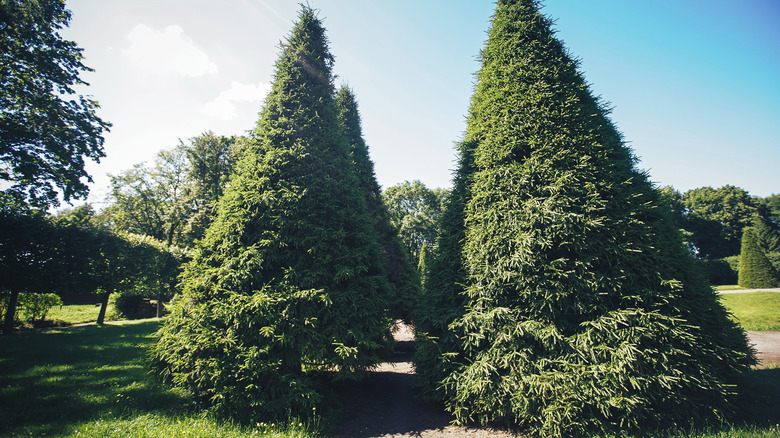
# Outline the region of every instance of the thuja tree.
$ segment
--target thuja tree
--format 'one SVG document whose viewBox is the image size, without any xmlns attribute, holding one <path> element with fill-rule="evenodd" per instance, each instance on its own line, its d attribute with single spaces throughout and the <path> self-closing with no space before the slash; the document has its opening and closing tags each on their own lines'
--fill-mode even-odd
<svg viewBox="0 0 780 438">
<path fill-rule="evenodd" d="M 333 61 L 322 24 L 311 9 L 304 6 L 289 37 L 283 42 L 271 90 L 229 185 L 218 204 L 218 214 L 200 244 L 194 260 L 186 268 L 181 281 L 182 292 L 159 335 L 153 354 L 154 369 L 163 379 L 191 390 L 197 397 L 208 399 L 220 410 L 240 420 L 311 416 L 324 396 L 319 384 L 325 379 L 353 378 L 380 361 L 387 348 L 389 322 L 386 313 L 389 288 L 382 264 L 381 251 L 349 155 L 334 99 L 331 71 Z"/>
<path fill-rule="evenodd" d="M 442 243 L 441 257 L 432 265 L 419 316 L 423 344 L 417 356 L 417 368 L 424 387 L 447 406 L 459 422 L 508 423 L 542 436 L 575 436 L 678 425 L 727 415 L 735 396 L 731 385 L 754 360 L 742 331 L 731 321 L 708 285 L 696 271 L 677 230 L 645 175 L 634 168 L 635 160 L 601 104 L 593 95 L 534 0 L 500 0 L 497 4 L 471 104 L 456 182 L 444 234 L 454 241 Z"/>
<path fill-rule="evenodd" d="M 419 280 L 415 271 L 410 265 L 408 252 L 390 224 L 387 209 L 381 200 L 381 189 L 375 177 L 373 162 L 370 158 L 369 151 L 362 134 L 361 119 L 355 95 L 348 87 L 342 85 L 335 97 L 341 123 L 348 143 L 351 159 L 355 169 L 360 189 L 364 196 L 367 208 L 373 223 L 373 227 L 382 245 L 384 266 L 393 292 L 391 299 L 391 316 L 395 319 L 410 320 L 420 289 Z"/>
<path fill-rule="evenodd" d="M 741 251 L 739 261 L 738 283 L 741 287 L 748 288 L 769 288 L 778 286 L 777 272 L 772 264 L 763 251 L 758 243 L 758 239 L 753 228 L 746 228 L 743 232 L 741 242 Z"/>
</svg>

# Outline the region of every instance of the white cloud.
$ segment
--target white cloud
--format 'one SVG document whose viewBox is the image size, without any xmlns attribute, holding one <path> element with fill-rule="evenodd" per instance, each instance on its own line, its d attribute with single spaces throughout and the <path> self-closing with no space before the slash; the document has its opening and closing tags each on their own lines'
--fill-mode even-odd
<svg viewBox="0 0 780 438">
<path fill-rule="evenodd" d="M 218 71 L 217 65 L 210 60 L 207 54 L 185 35 L 182 28 L 177 25 L 170 25 L 161 31 L 155 30 L 144 24 L 137 24 L 128 35 L 131 44 L 128 49 L 122 51 L 124 55 L 144 69 L 159 75 L 174 74 L 192 77 L 197 77 L 207 75 L 216 75 Z"/>
<path fill-rule="evenodd" d="M 238 116 L 235 102 L 261 102 L 269 92 L 272 87 L 268 84 L 261 83 L 257 84 L 243 84 L 233 80 L 229 89 L 223 91 L 212 101 L 206 104 L 202 109 L 205 114 L 227 120 L 232 119 Z"/>
</svg>

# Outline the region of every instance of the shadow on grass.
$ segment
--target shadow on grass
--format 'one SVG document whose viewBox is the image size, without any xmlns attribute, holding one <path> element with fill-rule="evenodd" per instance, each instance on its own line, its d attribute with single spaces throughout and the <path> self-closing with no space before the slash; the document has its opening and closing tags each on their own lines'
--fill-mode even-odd
<svg viewBox="0 0 780 438">
<path fill-rule="evenodd" d="M 745 377 L 745 392 L 743 401 L 740 407 L 740 416 L 747 423 L 762 427 L 772 426 L 780 424 L 780 368 L 771 368 L 769 369 L 757 369 L 753 370 Z"/>
<path fill-rule="evenodd" d="M 183 393 L 163 388 L 148 374 L 145 362 L 146 349 L 153 340 L 152 336 L 160 324 L 160 320 L 146 320 L 141 322 L 79 327 L 17 334 L 0 338 L 0 436 L 55 434 L 65 433 L 72 426 L 102 418 L 111 418 L 148 413 L 176 416 L 191 410 L 192 406 Z"/>
</svg>

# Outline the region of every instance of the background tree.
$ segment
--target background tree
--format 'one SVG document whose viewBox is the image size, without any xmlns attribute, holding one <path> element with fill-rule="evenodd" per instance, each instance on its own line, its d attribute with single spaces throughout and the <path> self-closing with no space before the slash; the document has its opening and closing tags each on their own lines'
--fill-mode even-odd
<svg viewBox="0 0 780 438">
<path fill-rule="evenodd" d="M 391 301 L 391 314 L 393 319 L 403 319 L 411 323 L 411 315 L 420 292 L 419 279 L 415 270 L 410 264 L 408 253 L 389 220 L 386 206 L 382 203 L 382 193 L 374 172 L 374 164 L 370 158 L 368 147 L 363 139 L 360 115 L 355 95 L 348 87 L 342 85 L 335 97 L 340 122 L 344 131 L 360 189 L 364 194 L 367 210 L 373 222 L 373 228 L 378 237 L 383 250 L 384 267 L 393 290 Z"/>
<path fill-rule="evenodd" d="M 117 175 L 111 175 L 111 191 L 109 197 L 110 204 L 105 213 L 111 217 L 112 227 L 132 233 L 147 235 L 166 242 L 170 245 L 179 243 L 185 225 L 194 208 L 192 182 L 187 179 L 188 164 L 186 150 L 180 146 L 170 150 L 163 150 L 158 153 L 153 166 L 149 167 L 142 163 L 134 165 L 132 168 Z"/>
<path fill-rule="evenodd" d="M 389 290 L 379 245 L 354 168 L 338 117 L 332 81 L 332 58 L 321 22 L 310 8 L 304 6 L 290 35 L 282 45 L 271 90 L 229 185 L 219 202 L 217 219 L 212 223 L 182 277 L 183 290 L 163 328 L 153 352 L 155 371 L 165 380 L 190 389 L 197 397 L 212 401 L 218 409 L 240 420 L 310 416 L 323 399 L 318 376 L 330 379 L 359 377 L 361 371 L 379 362 L 387 350 L 389 319 L 387 313 Z"/>
<path fill-rule="evenodd" d="M 108 200 L 109 204 L 100 215 L 100 220 L 115 229 L 131 233 L 147 235 L 175 246 L 188 246 L 201 237 L 216 214 L 216 204 L 224 189 L 234 168 L 241 147 L 239 138 L 217 136 L 209 131 L 190 139 L 188 143 L 182 142 L 174 148 L 160 151 L 152 165 L 140 163 L 117 175 L 111 176 L 111 190 Z"/>
<path fill-rule="evenodd" d="M 419 179 L 412 182 L 406 181 L 400 184 L 387 188 L 382 194 L 382 200 L 387 208 L 390 222 L 397 232 L 412 257 L 414 263 L 419 263 L 420 252 L 423 245 L 426 245 L 433 255 L 437 252 L 437 236 L 439 229 L 439 224 L 449 191 L 445 189 L 428 189 Z"/>
<path fill-rule="evenodd" d="M 103 305 L 97 323 L 104 322 L 109 293 L 144 288 L 155 294 L 170 293 L 178 275 L 180 266 L 187 257 L 187 252 L 148 237 L 115 232 L 92 224 L 89 219 L 95 215 L 91 205 L 83 205 L 61 213 L 54 217 L 42 213 L 24 214 L 17 212 L 0 212 L 0 269 L 4 274 L 0 279 L 0 290 L 10 293 L 11 305 L 6 308 L 4 323 L 4 333 L 10 333 L 13 327 L 16 300 L 20 293 L 53 293 L 61 295 L 92 293 L 101 294 L 100 300 Z"/>
<path fill-rule="evenodd" d="M 739 254 L 742 230 L 751 225 L 757 212 L 753 199 L 745 190 L 731 185 L 727 185 L 717 189 L 705 187 L 689 190 L 683 194 L 683 200 L 687 213 L 687 229 L 692 233 L 691 242 L 697 248 L 699 257 L 706 258 L 721 258 Z"/>
<path fill-rule="evenodd" d="M 778 280 L 777 271 L 773 266 L 759 245 L 755 231 L 751 228 L 746 228 L 742 235 L 741 250 L 739 262 L 739 285 L 744 288 L 750 289 L 757 288 L 770 288 L 778 286 Z"/>
<path fill-rule="evenodd" d="M 448 322 L 443 338 L 436 333 L 423 333 L 423 349 L 416 364 L 421 379 L 444 377 L 426 384 L 460 422 L 509 423 L 543 436 L 585 436 L 675 425 L 696 420 L 715 419 L 729 411 L 735 399 L 730 386 L 753 361 L 744 333 L 732 322 L 696 268 L 669 213 L 645 175 L 634 168 L 635 159 L 609 118 L 605 107 L 592 95 L 575 63 L 550 29 L 551 21 L 540 14 L 534 0 L 498 0 L 472 101 L 451 205 L 461 207 L 461 219 L 453 211 L 451 230 L 463 238 L 438 254 L 446 259 L 434 265 L 423 297 L 422 320 L 435 329 Z M 435 279 L 439 268 L 450 278 Z M 452 316 L 450 322 L 435 313 Z"/>
<path fill-rule="evenodd" d="M 212 131 L 207 131 L 199 136 L 189 139 L 189 144 L 181 143 L 180 147 L 184 149 L 189 165 L 187 174 L 191 184 L 194 213 L 188 219 L 184 232 L 188 241 L 192 242 L 203 237 L 207 228 L 216 215 L 217 202 L 222 195 L 231 175 L 240 154 L 243 138 L 235 136 L 227 137 L 215 135 Z"/>
<path fill-rule="evenodd" d="M 82 50 L 73 42 L 62 39 L 58 32 L 69 24 L 71 16 L 63 0 L 43 0 L 35 1 L 10 0 L 0 2 L 0 99 L 0 179 L 11 185 L 0 193 L 0 203 L 12 206 L 27 206 L 44 209 L 59 204 L 59 196 L 68 201 L 85 197 L 88 192 L 87 182 L 92 182 L 84 167 L 84 158 L 97 161 L 104 156 L 102 134 L 111 126 L 96 115 L 97 101 L 77 95 L 73 87 L 86 84 L 79 76 L 83 71 L 92 71 L 82 63 Z"/>
</svg>

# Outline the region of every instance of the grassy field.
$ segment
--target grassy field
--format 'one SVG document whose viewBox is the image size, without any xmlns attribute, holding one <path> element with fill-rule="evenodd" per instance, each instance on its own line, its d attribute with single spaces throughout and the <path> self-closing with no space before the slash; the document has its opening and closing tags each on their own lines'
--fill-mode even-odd
<svg viewBox="0 0 780 438">
<path fill-rule="evenodd" d="M 752 293 L 728 294 L 722 294 L 721 298 L 724 305 L 733 315 L 733 318 L 740 323 L 745 330 L 758 331 L 780 331 L 780 293 L 774 292 L 750 292 Z"/>
<path fill-rule="evenodd" d="M 154 332 L 159 326 L 159 320 L 152 319 L 132 322 L 115 322 L 101 326 L 92 325 L 39 331 L 31 330 L 0 338 L 0 437 L 168 437 L 248 437 L 301 438 L 317 436 L 317 431 L 300 424 L 273 426 L 260 425 L 249 427 L 218 420 L 194 404 L 185 392 L 161 387 L 147 373 L 143 359 Z M 734 438 L 764 438 L 780 436 L 780 380 L 780 369 L 754 370 L 747 378 L 750 396 L 741 404 L 746 425 L 715 432 L 679 432 L 659 437 Z"/>
<path fill-rule="evenodd" d="M 719 291 L 724 291 L 739 290 L 743 289 L 741 286 L 737 285 L 718 285 L 713 287 L 716 289 L 714 290 Z"/>
<path fill-rule="evenodd" d="M 197 436 L 246 437 L 311 437 L 304 427 L 271 428 L 267 427 L 249 428 L 217 421 L 192 403 L 185 393 L 161 387 L 147 373 L 143 360 L 146 348 L 159 324 L 157 319 L 39 331 L 27 331 L 0 338 L 0 437 L 52 436 L 71 437 L 81 436 L 106 437 L 193 437 Z"/>
<path fill-rule="evenodd" d="M 100 305 L 86 304 L 88 305 L 68 305 L 52 308 L 47 315 L 45 319 L 52 321 L 56 324 L 78 324 L 92 322 L 96 322 L 100 309 Z M 110 306 L 107 310 L 107 316 L 113 314 L 113 310 Z"/>
</svg>

